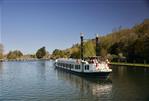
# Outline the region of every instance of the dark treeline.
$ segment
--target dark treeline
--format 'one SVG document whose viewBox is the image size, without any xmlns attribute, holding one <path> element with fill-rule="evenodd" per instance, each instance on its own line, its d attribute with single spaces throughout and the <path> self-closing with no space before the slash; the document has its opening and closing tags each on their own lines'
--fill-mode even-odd
<svg viewBox="0 0 149 101">
<path fill-rule="evenodd" d="M 123 61 L 141 63 L 149 63 L 149 19 L 145 19 L 141 24 L 136 25 L 130 29 L 126 28 L 125 29 L 121 27 L 120 27 L 111 33 L 106 35 L 107 36 L 100 36 L 99 39 L 100 43 L 99 45 L 100 49 L 99 52 L 101 56 L 109 58 L 112 61 Z M 54 50 L 52 56 L 53 58 L 66 57 L 76 58 L 80 58 L 80 46 L 79 44 L 75 44 L 77 45 L 73 45 L 71 48 L 64 50 L 57 50 L 59 49 Z M 95 39 L 91 39 L 84 43 L 84 56 L 86 57 L 91 56 L 95 56 Z"/>
</svg>

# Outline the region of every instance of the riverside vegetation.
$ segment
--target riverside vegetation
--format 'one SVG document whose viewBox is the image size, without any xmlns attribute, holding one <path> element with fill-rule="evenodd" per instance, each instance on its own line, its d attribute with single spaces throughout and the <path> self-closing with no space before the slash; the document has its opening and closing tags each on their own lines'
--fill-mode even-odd
<svg viewBox="0 0 149 101">
<path fill-rule="evenodd" d="M 102 57 L 105 57 L 114 62 L 120 61 L 124 62 L 137 63 L 149 63 L 149 19 L 145 19 L 142 23 L 138 24 L 131 28 L 122 28 L 121 26 L 118 28 L 113 30 L 112 33 L 107 34 L 104 36 L 100 36 L 99 39 L 99 51 L 98 51 Z M 64 50 L 59 49 L 55 49 L 52 53 L 51 55 L 47 52 L 45 47 L 43 47 L 37 50 L 37 51 L 35 54 L 23 55 L 24 54 L 20 51 L 19 50 L 11 51 L 7 54 L 5 55 L 2 54 L 3 50 L 3 47 L 1 43 L 0 46 L 0 59 L 18 59 L 22 58 L 24 59 L 29 58 L 34 59 L 38 58 L 39 59 L 45 59 L 49 58 L 53 59 L 60 58 L 80 58 L 80 44 L 78 43 L 69 48 Z M 84 42 L 84 57 L 88 57 L 95 56 L 95 39 L 88 39 L 88 40 Z"/>
<path fill-rule="evenodd" d="M 47 52 L 45 47 L 43 47 L 37 50 L 38 51 L 34 54 L 27 54 L 25 55 L 19 50 L 10 51 L 8 54 L 4 55 L 2 53 L 2 48 L 3 50 L 2 46 L 3 47 L 1 43 L 0 45 L 1 49 L 0 47 L 1 51 L 0 58 L 2 60 L 28 60 L 43 59 L 49 59 L 49 53 Z"/>
<path fill-rule="evenodd" d="M 124 28 L 120 27 L 114 30 L 113 31 L 113 32 L 108 34 L 104 36 L 100 36 L 99 39 L 99 51 L 98 51 L 102 57 L 104 57 L 108 58 L 112 61 L 116 61 L 114 62 L 120 61 L 134 63 L 149 63 L 149 19 L 145 19 L 141 24 L 136 24 L 134 27 L 130 28 Z M 80 44 L 75 44 L 70 48 L 63 50 L 55 49 L 53 52 L 52 56 L 53 58 L 66 57 L 76 58 L 80 58 Z M 88 41 L 84 42 L 84 56 L 86 57 L 95 56 L 95 39 L 89 39 Z"/>
</svg>

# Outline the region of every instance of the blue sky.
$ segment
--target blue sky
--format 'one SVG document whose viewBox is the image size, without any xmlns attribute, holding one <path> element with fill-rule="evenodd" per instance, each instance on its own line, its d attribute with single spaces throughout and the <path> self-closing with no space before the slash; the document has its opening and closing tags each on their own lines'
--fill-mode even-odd
<svg viewBox="0 0 149 101">
<path fill-rule="evenodd" d="M 124 28 L 130 28 L 136 24 L 141 23 L 145 18 L 149 18 L 149 4 L 148 0 L 0 0 L 0 22 L 1 42 L 4 46 L 5 53 L 10 52 L 8 51 L 18 49 L 25 53 L 34 53 L 38 49 L 43 46 L 50 52 L 57 48 L 62 49 L 68 48 L 79 41 L 80 32 L 85 32 L 85 38 L 94 38 L 96 33 L 103 35 L 110 33 L 112 30 L 121 26 Z"/>
</svg>

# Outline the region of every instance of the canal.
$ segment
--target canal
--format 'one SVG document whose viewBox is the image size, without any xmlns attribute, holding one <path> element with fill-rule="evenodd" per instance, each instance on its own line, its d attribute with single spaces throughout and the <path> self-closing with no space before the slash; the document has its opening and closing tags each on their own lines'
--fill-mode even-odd
<svg viewBox="0 0 149 101">
<path fill-rule="evenodd" d="M 0 101 L 149 101 L 149 69 L 142 68 L 118 66 L 112 66 L 113 72 L 107 79 L 93 78 L 86 78 L 56 70 L 54 68 L 52 65 L 52 61 L 30 61 L 26 62 L 22 61 L 24 62 L 0 62 Z"/>
</svg>

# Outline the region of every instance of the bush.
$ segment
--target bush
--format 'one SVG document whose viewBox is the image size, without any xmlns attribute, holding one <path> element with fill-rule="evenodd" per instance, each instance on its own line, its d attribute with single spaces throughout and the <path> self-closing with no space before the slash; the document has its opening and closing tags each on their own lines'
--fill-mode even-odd
<svg viewBox="0 0 149 101">
<path fill-rule="evenodd" d="M 46 54 L 46 50 L 45 47 L 41 47 L 43 48 L 38 49 L 36 53 L 36 57 L 39 59 L 43 58 Z"/>
<path fill-rule="evenodd" d="M 22 55 L 23 57 L 23 53 L 21 51 L 17 50 L 13 51 L 10 51 L 7 55 L 7 59 L 16 59 L 21 57 Z"/>
</svg>

